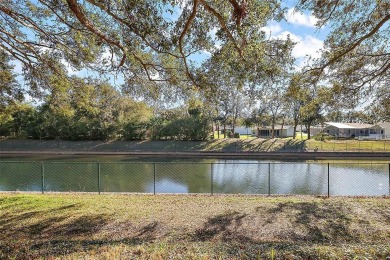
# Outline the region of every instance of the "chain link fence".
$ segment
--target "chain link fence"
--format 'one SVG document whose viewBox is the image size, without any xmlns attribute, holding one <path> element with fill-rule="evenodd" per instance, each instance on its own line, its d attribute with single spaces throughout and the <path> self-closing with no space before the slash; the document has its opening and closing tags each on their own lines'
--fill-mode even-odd
<svg viewBox="0 0 390 260">
<path fill-rule="evenodd" d="M 0 165 L 0 191 L 63 192 L 89 192 L 104 193 L 113 192 L 163 194 L 171 193 L 178 194 L 250 194 L 283 195 L 287 194 L 300 195 L 343 196 L 390 196 L 390 163 L 259 163 L 255 162 L 243 163 L 234 162 L 216 163 L 175 162 L 169 163 L 106 162 L 102 163 L 86 162 L 6 162 L 2 161 Z"/>
</svg>

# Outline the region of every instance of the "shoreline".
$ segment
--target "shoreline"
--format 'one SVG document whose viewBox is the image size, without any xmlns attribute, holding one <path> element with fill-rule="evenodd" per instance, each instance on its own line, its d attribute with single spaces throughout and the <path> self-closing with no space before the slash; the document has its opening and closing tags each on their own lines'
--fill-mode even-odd
<svg viewBox="0 0 390 260">
<path fill-rule="evenodd" d="M 289 160 L 325 160 L 329 159 L 334 160 L 353 159 L 378 160 L 390 160 L 390 152 L 307 152 L 208 152 L 199 151 L 195 152 L 154 152 L 134 151 L 130 152 L 116 151 L 72 151 L 50 150 L 45 150 L 33 151 L 29 150 L 21 151 L 0 151 L 0 157 L 3 155 L 11 156 L 15 155 L 16 156 L 45 155 L 66 155 L 70 156 L 85 155 L 105 155 L 107 156 L 126 155 L 144 158 L 159 158 L 163 157 L 168 158 L 204 158 L 227 159 L 266 159 Z"/>
</svg>

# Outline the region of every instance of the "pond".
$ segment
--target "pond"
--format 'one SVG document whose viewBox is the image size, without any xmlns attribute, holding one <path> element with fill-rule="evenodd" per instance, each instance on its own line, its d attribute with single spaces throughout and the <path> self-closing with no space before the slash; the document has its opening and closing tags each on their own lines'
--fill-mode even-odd
<svg viewBox="0 0 390 260">
<path fill-rule="evenodd" d="M 53 156 L 31 155 L 29 156 L 1 156 L 0 161 L 0 191 L 17 191 L 104 192 L 168 193 L 239 194 L 268 194 L 321 195 L 342 196 L 376 196 L 389 195 L 389 162 L 385 161 L 374 162 L 362 161 L 325 161 L 305 162 L 250 160 L 235 160 L 207 159 L 203 160 L 162 158 L 140 158 L 124 156 Z"/>
</svg>

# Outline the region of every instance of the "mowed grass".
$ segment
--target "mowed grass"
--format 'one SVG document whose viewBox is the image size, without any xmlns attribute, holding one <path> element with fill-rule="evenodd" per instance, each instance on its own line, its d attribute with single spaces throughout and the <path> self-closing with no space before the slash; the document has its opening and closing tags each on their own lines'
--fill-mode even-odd
<svg viewBox="0 0 390 260">
<path fill-rule="evenodd" d="M 43 195 L 21 194 L 0 194 L 0 259 L 248 259 L 385 259 L 390 256 L 390 198 L 340 198 L 239 196 L 137 195 L 47 194 Z"/>
<path fill-rule="evenodd" d="M 276 151 L 295 152 L 311 152 L 316 151 L 333 152 L 390 152 L 390 140 L 337 140 L 317 141 L 313 139 L 307 140 L 304 135 L 302 140 L 299 133 L 297 139 L 287 138 L 263 139 L 241 135 L 240 139 L 236 138 L 223 138 L 223 135 L 216 139 L 204 141 L 179 141 L 175 140 L 153 141 L 148 140 L 136 141 L 109 141 L 105 142 L 101 141 L 93 141 L 89 142 L 83 141 L 78 142 L 64 141 L 56 141 L 50 140 L 46 141 L 34 140 L 8 140 L 0 141 L 0 150 L 5 151 L 54 151 L 103 152 L 140 152 L 144 151 L 153 152 L 272 152 Z"/>
<path fill-rule="evenodd" d="M 240 138 L 239 139 L 252 139 L 257 137 L 253 136 L 249 133 L 250 134 L 240 134 Z M 221 139 L 228 138 L 228 136 L 224 137 L 224 135 L 220 133 L 218 138 L 218 134 L 215 130 L 213 137 L 215 139 Z M 237 139 L 239 138 L 235 138 Z"/>
</svg>

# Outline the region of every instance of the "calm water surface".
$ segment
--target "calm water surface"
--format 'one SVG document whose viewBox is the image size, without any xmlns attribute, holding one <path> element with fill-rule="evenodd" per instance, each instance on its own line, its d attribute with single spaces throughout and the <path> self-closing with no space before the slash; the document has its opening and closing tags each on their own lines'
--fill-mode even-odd
<svg viewBox="0 0 390 260">
<path fill-rule="evenodd" d="M 354 196 L 358 195 L 375 196 L 389 195 L 389 162 L 335 161 L 329 162 L 292 162 L 247 160 L 195 159 L 147 158 L 140 158 L 125 156 L 45 156 L 39 155 L 35 156 L 0 156 L 0 191 L 43 191 L 51 191 L 120 192 L 163 193 L 200 193 L 231 194 L 280 194 L 327 195 L 329 183 L 329 195 L 347 195 Z"/>
</svg>

